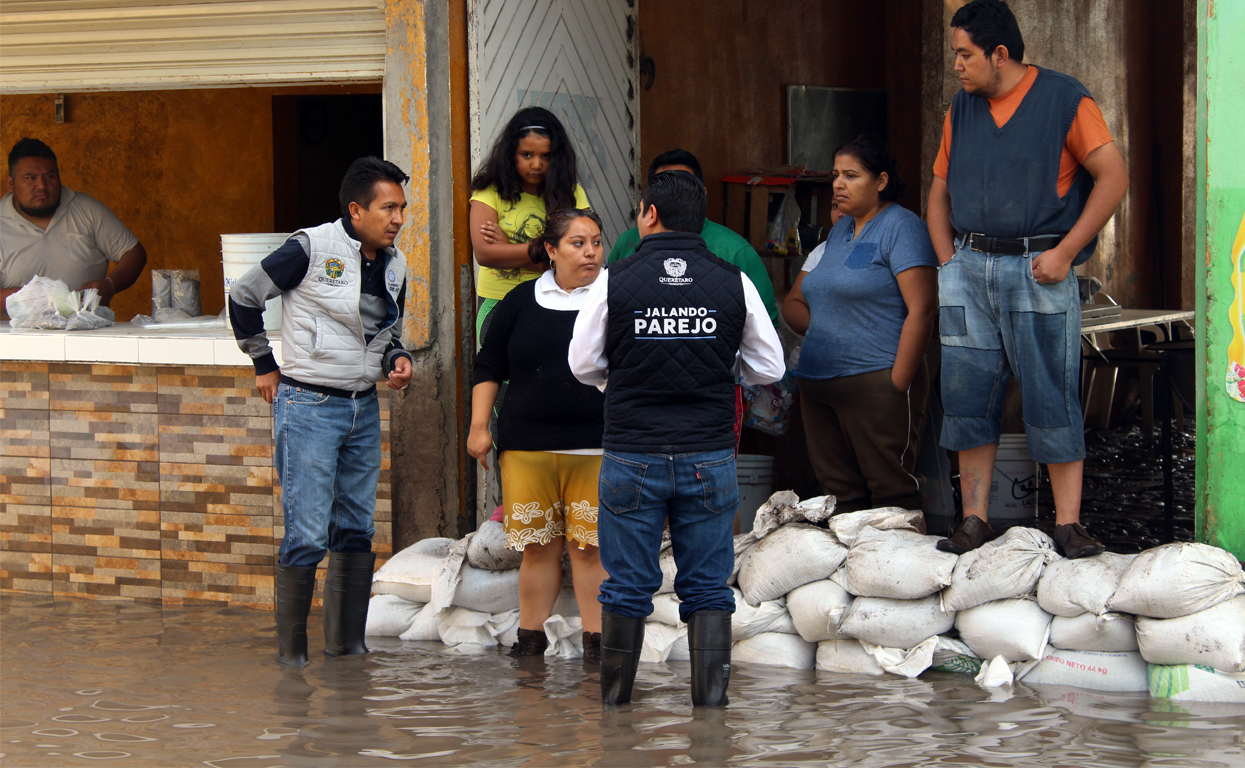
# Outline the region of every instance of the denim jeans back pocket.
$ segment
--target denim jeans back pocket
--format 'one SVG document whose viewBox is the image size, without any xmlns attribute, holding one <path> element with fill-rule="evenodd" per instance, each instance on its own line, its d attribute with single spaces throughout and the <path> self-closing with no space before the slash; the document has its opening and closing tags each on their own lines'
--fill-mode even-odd
<svg viewBox="0 0 1245 768">
<path fill-rule="evenodd" d="M 731 456 L 725 459 L 695 464 L 696 473 L 703 487 L 705 508 L 713 512 L 734 514 L 738 507 L 740 500 L 735 458 Z"/>
<path fill-rule="evenodd" d="M 877 243 L 862 242 L 855 245 L 850 253 L 846 262 L 846 266 L 851 269 L 863 269 L 872 265 L 875 256 L 877 252 Z"/>
<path fill-rule="evenodd" d="M 599 485 L 599 504 L 617 515 L 634 511 L 639 507 L 643 484 L 648 465 L 643 463 L 622 458 L 605 451 L 602 462 Z"/>
</svg>

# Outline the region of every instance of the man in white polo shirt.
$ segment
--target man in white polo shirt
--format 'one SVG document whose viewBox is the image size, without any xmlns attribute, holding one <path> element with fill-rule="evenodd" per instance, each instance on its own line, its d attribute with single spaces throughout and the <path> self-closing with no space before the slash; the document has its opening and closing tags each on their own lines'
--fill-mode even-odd
<svg viewBox="0 0 1245 768">
<path fill-rule="evenodd" d="M 4 305 L 3 300 L 26 284 L 36 275 L 61 280 L 72 290 L 94 288 L 99 291 L 101 304 L 108 305 L 115 294 L 132 286 L 146 265 L 146 251 L 126 225 L 104 205 L 88 195 L 61 187 L 56 155 L 44 142 L 22 137 L 8 154 L 8 193 L 0 199 L 0 312 Z M 109 275 L 109 261 L 117 264 Z"/>
</svg>

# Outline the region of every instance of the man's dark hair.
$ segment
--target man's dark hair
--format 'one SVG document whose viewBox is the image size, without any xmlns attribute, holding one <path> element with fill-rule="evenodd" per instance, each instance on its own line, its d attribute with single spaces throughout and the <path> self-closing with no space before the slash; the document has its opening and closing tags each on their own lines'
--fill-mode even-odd
<svg viewBox="0 0 1245 768">
<path fill-rule="evenodd" d="M 872 134 L 861 134 L 846 142 L 835 150 L 834 157 L 842 155 L 854 157 L 859 160 L 866 171 L 876 179 L 884 172 L 889 176 L 887 184 L 879 193 L 879 198 L 885 202 L 894 202 L 901 197 L 906 187 L 899 176 L 897 163 L 882 140 Z"/>
<path fill-rule="evenodd" d="M 672 165 L 682 165 L 691 168 L 697 179 L 703 183 L 704 178 L 701 166 L 697 158 L 690 152 L 681 148 L 677 148 L 658 155 L 649 166 L 647 179 L 650 183 L 657 174 L 659 168 Z"/>
<path fill-rule="evenodd" d="M 339 192 L 339 200 L 343 218 L 350 220 L 349 204 L 354 201 L 367 210 L 376 196 L 375 184 L 380 181 L 391 181 L 400 186 L 410 180 L 409 176 L 394 164 L 372 156 L 367 156 L 355 160 L 348 168 L 343 178 Z"/>
<path fill-rule="evenodd" d="M 40 158 L 49 159 L 56 163 L 56 155 L 48 145 L 38 139 L 23 137 L 13 146 L 8 156 L 8 173 L 12 175 L 19 161 L 26 158 Z"/>
<path fill-rule="evenodd" d="M 703 229 L 707 206 L 706 192 L 703 183 L 692 174 L 685 171 L 665 171 L 652 177 L 642 195 L 640 205 L 642 213 L 655 205 L 661 223 L 666 229 L 699 234 Z"/>
<path fill-rule="evenodd" d="M 988 58 L 1001 45 L 1008 50 L 1009 57 L 1018 63 L 1023 63 L 1024 42 L 1016 19 L 1006 2 L 999 0 L 973 0 L 953 14 L 950 26 L 964 30 L 974 44 L 982 48 Z"/>
</svg>

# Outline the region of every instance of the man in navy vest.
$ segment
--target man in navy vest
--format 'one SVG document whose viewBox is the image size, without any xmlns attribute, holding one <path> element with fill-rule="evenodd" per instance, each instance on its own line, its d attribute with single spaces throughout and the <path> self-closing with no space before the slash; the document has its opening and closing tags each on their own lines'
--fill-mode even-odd
<svg viewBox="0 0 1245 768">
<path fill-rule="evenodd" d="M 1098 233 L 1114 213 L 1128 186 L 1127 169 L 1095 102 L 1082 84 L 1067 75 L 1023 63 L 1024 44 L 1018 25 L 1005 1 L 973 0 L 952 17 L 955 69 L 964 86 L 948 110 L 928 206 L 929 231 L 941 264 L 939 278 L 944 420 L 941 445 L 959 453 L 965 520 L 951 537 L 938 542 L 938 549 L 961 554 L 994 537 L 986 518 L 1007 378 L 1015 374 L 1021 387 L 1029 456 L 1048 466 L 1056 508 L 1055 545 L 1069 559 L 1099 554 L 1104 548 L 1079 525 L 1084 443 L 1079 397 L 1080 303 L 1074 267 L 1092 257 Z"/>
<path fill-rule="evenodd" d="M 577 319 L 567 361 L 580 382 L 604 388 L 606 397 L 598 527 L 602 563 L 609 575 L 601 590 L 602 615 L 601 672 L 603 702 L 611 705 L 629 702 L 643 640 L 645 618 L 653 611 L 652 596 L 663 582 L 658 560 L 664 524 L 669 521 L 677 573 L 674 586 L 680 601 L 680 618 L 689 624 L 693 703 L 697 706 L 725 706 L 729 678 L 733 595 L 726 583 L 733 569 L 733 521 L 739 501 L 735 461 L 735 373 L 747 384 L 776 382 L 785 372 L 781 345 L 756 287 L 738 268 L 711 254 L 700 234 L 707 209 L 704 185 L 689 172 L 673 171 L 654 175 L 642 197 L 637 223 L 642 240 L 636 253 L 611 265 L 594 283 Z"/>
</svg>

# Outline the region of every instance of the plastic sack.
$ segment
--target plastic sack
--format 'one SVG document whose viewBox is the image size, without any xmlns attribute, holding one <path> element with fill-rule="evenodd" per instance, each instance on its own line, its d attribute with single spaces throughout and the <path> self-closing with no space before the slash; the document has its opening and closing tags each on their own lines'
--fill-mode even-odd
<svg viewBox="0 0 1245 768">
<path fill-rule="evenodd" d="M 196 317 L 202 315 L 199 272 L 196 268 L 189 270 L 152 270 L 152 315 L 159 322 L 164 322 L 159 319 L 161 310 L 177 310 L 189 317 Z"/>
<path fill-rule="evenodd" d="M 1072 560 L 1060 559 L 1047 565 L 1038 584 L 1037 599 L 1042 608 L 1055 616 L 1074 617 L 1087 613 L 1102 615 L 1108 612 L 1107 605 L 1118 587 L 1123 576 L 1136 556 L 1105 552 L 1097 556 Z"/>
<path fill-rule="evenodd" d="M 769 224 L 767 232 L 767 249 L 775 254 L 795 256 L 799 255 L 801 246 L 798 228 L 801 218 L 801 212 L 793 191 L 785 191 L 783 197 L 783 201 L 774 217 Z"/>
<path fill-rule="evenodd" d="M 1147 691 L 1149 687 L 1147 677 L 1147 664 L 1137 652 L 1109 652 L 1064 650 L 1052 648 L 1043 656 L 1042 660 L 1021 678 L 1027 684 L 1067 686 L 1099 691 L 1118 692 Z"/>
<path fill-rule="evenodd" d="M 497 645 L 496 636 L 489 625 L 492 618 L 492 614 L 461 608 L 454 608 L 443 617 L 438 626 L 439 637 L 446 646 L 453 646 L 466 643 L 480 645 L 484 647 L 493 647 Z"/>
<path fill-rule="evenodd" d="M 1037 660 L 1043 657 L 1049 638 L 1051 617 L 1033 600 L 1016 598 L 988 602 L 960 612 L 955 617 L 955 626 L 960 632 L 961 639 L 978 658 L 987 659 L 1002 655 L 1010 662 Z"/>
<path fill-rule="evenodd" d="M 473 536 L 466 553 L 467 562 L 473 567 L 490 571 L 507 571 L 519 568 L 522 562 L 522 553 L 507 548 L 506 536 L 503 523 L 490 521 L 482 524 Z"/>
<path fill-rule="evenodd" d="M 1136 617 L 1136 632 L 1139 649 L 1143 657 L 1150 663 L 1164 665 L 1197 664 L 1232 673 L 1245 673 L 1245 596 L 1240 596 L 1197 613 L 1170 619 L 1156 619 L 1140 616 Z"/>
<path fill-rule="evenodd" d="M 1149 664 L 1148 671 L 1149 692 L 1152 697 L 1180 701 L 1245 704 L 1245 674 L 1234 674 L 1199 665 L 1163 665 Z"/>
<path fill-rule="evenodd" d="M 776 599 L 805 584 L 827 578 L 840 567 L 847 555 L 847 549 L 841 545 L 829 531 L 808 524 L 792 523 L 782 527 L 762 539 L 749 554 L 740 571 L 738 581 L 747 602 L 754 606 L 766 601 Z"/>
<path fill-rule="evenodd" d="M 92 288 L 81 291 L 71 291 L 63 281 L 37 276 L 6 299 L 6 309 L 10 318 L 10 328 L 17 330 L 90 330 L 110 326 L 115 323 L 115 314 L 108 307 L 100 307 L 98 290 Z"/>
<path fill-rule="evenodd" d="M 423 605 L 419 603 L 409 601 L 396 595 L 383 594 L 373 596 L 369 602 L 365 632 L 365 636 L 397 637 L 407 631 L 414 622 Z"/>
<path fill-rule="evenodd" d="M 931 666 L 938 639 L 938 636 L 932 636 L 910 649 L 884 647 L 861 641 L 862 648 L 875 659 L 881 668 L 886 672 L 914 679 Z"/>
<path fill-rule="evenodd" d="M 784 667 L 803 670 L 812 670 L 815 665 L 817 646 L 794 634 L 766 632 L 736 643 L 732 646 L 731 657 L 732 662 Z"/>
<path fill-rule="evenodd" d="M 851 584 L 858 595 L 909 600 L 921 599 L 934 594 L 950 583 L 958 559 L 956 555 L 940 551 L 935 546 L 940 537 L 923 535 L 914 531 L 901 529 L 883 530 L 867 527 L 858 536 L 847 557 L 843 567 Z"/>
<path fill-rule="evenodd" d="M 392 556 L 373 576 L 373 593 L 396 595 L 412 602 L 427 603 L 431 600 L 431 586 L 455 541 L 448 538 L 429 538 L 418 542 Z"/>
<path fill-rule="evenodd" d="M 1034 591 L 1047 563 L 1059 558 L 1051 538 L 1038 530 L 1014 526 L 1001 537 L 959 556 L 950 584 L 942 594 L 945 607 L 949 610 L 962 611 L 988 602 L 1027 595 Z"/>
<path fill-rule="evenodd" d="M 567 659 L 583 657 L 583 624 L 580 616 L 565 617 L 554 613 L 542 624 L 548 641 L 544 656 Z"/>
<path fill-rule="evenodd" d="M 519 605 L 519 569 L 507 571 L 488 571 L 476 568 L 464 563 L 460 572 L 461 580 L 456 589 L 451 605 L 467 608 L 492 614 L 517 609 Z"/>
<path fill-rule="evenodd" d="M 1173 543 L 1147 550 L 1136 556 L 1123 576 L 1119 586 L 1109 603 L 1110 610 L 1161 619 L 1171 619 L 1200 612 L 1245 593 L 1245 575 L 1240 564 L 1231 553 L 1210 545 L 1194 543 Z"/>
<path fill-rule="evenodd" d="M 788 594 L 786 600 L 788 613 L 791 617 L 793 625 L 802 638 L 810 642 L 820 642 L 839 638 L 838 628 L 843 615 L 853 598 L 847 591 L 833 581 L 828 579 L 809 583 L 794 590 Z"/>
<path fill-rule="evenodd" d="M 685 637 L 687 632 L 686 624 L 678 627 L 651 621 L 646 623 L 642 649 L 641 648 L 640 662 L 658 663 L 667 661 L 675 644 L 681 635 Z"/>
<path fill-rule="evenodd" d="M 819 671 L 843 674 L 860 674 L 874 676 L 883 676 L 885 672 L 875 659 L 857 639 L 844 638 L 837 640 L 829 640 L 818 643 L 815 658 L 815 668 Z"/>
<path fill-rule="evenodd" d="M 854 546 L 861 532 L 869 528 L 884 530 L 902 529 L 924 533 L 924 519 L 921 510 L 911 511 L 896 507 L 885 507 L 875 509 L 841 514 L 831 517 L 828 524 L 829 529 L 844 546 L 850 547 Z"/>
<path fill-rule="evenodd" d="M 966 644 L 959 640 L 941 634 L 937 639 L 930 668 L 936 671 L 960 674 L 977 675 L 983 663 Z"/>
<path fill-rule="evenodd" d="M 744 598 L 742 592 L 736 588 L 731 588 L 734 595 L 736 608 L 732 616 L 732 640 L 736 642 L 747 639 L 766 632 L 797 634 L 784 598 L 762 602 L 755 606 L 750 605 Z"/>
<path fill-rule="evenodd" d="M 889 648 L 913 648 L 928 638 L 947 632 L 955 624 L 956 616 L 953 612 L 944 612 L 936 595 L 919 600 L 899 600 L 887 598 L 857 597 L 846 609 L 838 628 L 839 636 L 852 637 L 876 645 Z"/>
<path fill-rule="evenodd" d="M 653 611 L 649 616 L 649 620 L 673 626 L 679 626 L 682 622 L 679 615 L 680 600 L 672 593 L 654 595 L 652 599 Z M 737 600 L 737 603 L 743 601 Z"/>
<path fill-rule="evenodd" d="M 405 641 L 440 641 L 440 623 L 453 609 L 439 610 L 432 606 L 426 605 L 417 614 L 414 621 L 408 629 L 398 637 Z"/>
<path fill-rule="evenodd" d="M 1091 613 L 1085 613 L 1075 617 L 1055 616 L 1051 623 L 1050 645 L 1056 648 L 1066 650 L 1112 652 L 1129 652 L 1138 650 L 1134 619 L 1126 614 L 1108 613 L 1098 616 Z"/>
</svg>

